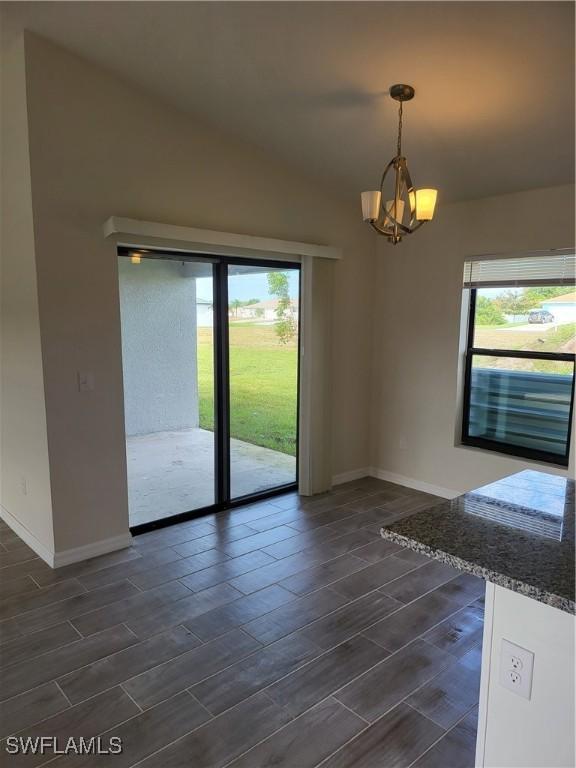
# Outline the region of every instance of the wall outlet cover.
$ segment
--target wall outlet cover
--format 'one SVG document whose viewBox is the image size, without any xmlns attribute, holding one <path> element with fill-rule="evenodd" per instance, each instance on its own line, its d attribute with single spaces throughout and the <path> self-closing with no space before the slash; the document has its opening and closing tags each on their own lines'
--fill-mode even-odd
<svg viewBox="0 0 576 768">
<path fill-rule="evenodd" d="M 534 653 L 503 638 L 501 644 L 499 679 L 502 686 L 520 696 L 529 700 L 531 696 L 534 659 Z"/>
</svg>

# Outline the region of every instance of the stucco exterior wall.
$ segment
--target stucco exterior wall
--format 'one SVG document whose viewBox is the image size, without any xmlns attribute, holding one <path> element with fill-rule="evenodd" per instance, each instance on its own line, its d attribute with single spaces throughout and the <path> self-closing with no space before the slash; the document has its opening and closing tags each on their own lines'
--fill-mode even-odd
<svg viewBox="0 0 576 768">
<path fill-rule="evenodd" d="M 140 264 L 132 264 L 128 257 L 119 257 L 118 272 L 119 276 L 126 435 L 131 436 L 198 426 L 198 397 L 196 291 L 196 279 L 184 275 L 181 262 L 143 259 Z"/>
</svg>

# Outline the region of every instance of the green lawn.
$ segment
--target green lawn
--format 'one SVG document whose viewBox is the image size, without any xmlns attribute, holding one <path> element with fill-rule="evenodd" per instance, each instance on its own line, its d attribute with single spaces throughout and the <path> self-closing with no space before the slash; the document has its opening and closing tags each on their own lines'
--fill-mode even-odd
<svg viewBox="0 0 576 768">
<path fill-rule="evenodd" d="M 279 343 L 273 326 L 239 322 L 230 324 L 230 352 L 231 436 L 250 443 L 269 448 L 291 455 L 296 455 L 297 395 L 297 346 L 295 342 L 284 345 Z M 205 429 L 214 430 L 213 363 L 212 329 L 200 327 L 198 335 L 198 351 L 200 426 Z"/>
<path fill-rule="evenodd" d="M 537 326 L 534 331 L 513 331 L 507 332 L 507 326 L 477 326 L 475 336 L 475 346 L 485 348 L 494 348 L 516 350 L 524 350 L 546 352 L 566 352 L 573 353 L 576 349 L 576 324 L 568 323 L 548 329 L 544 326 Z M 566 374 L 571 372 L 572 368 L 570 363 L 553 361 L 501 358 L 489 358 L 490 367 L 536 371 L 546 373 L 557 373 Z"/>
</svg>

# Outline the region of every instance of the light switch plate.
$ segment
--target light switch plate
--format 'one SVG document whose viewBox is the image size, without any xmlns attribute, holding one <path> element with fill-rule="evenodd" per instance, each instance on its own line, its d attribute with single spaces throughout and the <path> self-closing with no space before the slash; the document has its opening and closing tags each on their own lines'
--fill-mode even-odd
<svg viewBox="0 0 576 768">
<path fill-rule="evenodd" d="M 502 686 L 520 696 L 529 700 L 531 696 L 534 660 L 534 653 L 503 638 L 501 644 L 499 681 Z"/>
<path fill-rule="evenodd" d="M 81 372 L 79 371 L 77 375 L 78 385 L 78 392 L 92 392 L 95 388 L 94 374 L 91 372 Z"/>
</svg>

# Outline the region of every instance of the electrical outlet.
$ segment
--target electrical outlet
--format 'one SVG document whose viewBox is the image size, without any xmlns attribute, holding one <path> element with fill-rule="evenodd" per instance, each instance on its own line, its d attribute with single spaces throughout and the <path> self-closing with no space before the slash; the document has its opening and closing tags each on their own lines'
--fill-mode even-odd
<svg viewBox="0 0 576 768">
<path fill-rule="evenodd" d="M 500 684 L 507 689 L 526 699 L 530 699 L 531 695 L 534 658 L 534 654 L 530 651 L 523 648 L 505 639 L 502 638 L 500 660 Z"/>
<path fill-rule="evenodd" d="M 508 680 L 510 684 L 512 684 L 515 688 L 519 688 L 522 683 L 522 678 L 519 673 L 512 670 L 508 670 L 507 675 Z"/>
<path fill-rule="evenodd" d="M 523 663 L 519 657 L 513 655 L 510 659 L 510 663 L 513 670 L 520 671 L 521 671 L 523 667 Z"/>
</svg>

